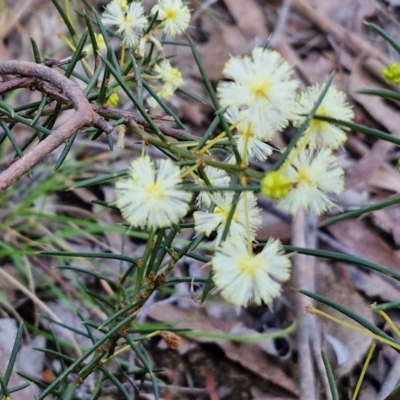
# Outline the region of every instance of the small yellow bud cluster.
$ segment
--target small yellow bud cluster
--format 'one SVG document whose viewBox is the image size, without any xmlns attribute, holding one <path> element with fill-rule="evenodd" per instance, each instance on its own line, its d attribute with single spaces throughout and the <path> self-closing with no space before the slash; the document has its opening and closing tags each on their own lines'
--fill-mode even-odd
<svg viewBox="0 0 400 400">
<path fill-rule="evenodd" d="M 292 185 L 289 179 L 285 175 L 278 171 L 272 171 L 267 173 L 266 173 L 264 177 L 261 181 L 261 193 L 265 196 L 270 198 L 274 200 L 280 200 L 287 197 L 292 189 Z"/>
<path fill-rule="evenodd" d="M 397 63 L 390 63 L 382 72 L 382 76 L 385 80 L 388 83 L 398 85 L 400 84 L 400 65 Z"/>
<path fill-rule="evenodd" d="M 115 91 L 113 91 L 113 92 L 109 97 L 107 101 L 107 105 L 111 107 L 115 107 L 119 104 L 120 98 L 117 92 Z"/>
<path fill-rule="evenodd" d="M 176 68 L 171 66 L 170 62 L 167 60 L 163 60 L 153 68 L 155 78 L 162 82 L 162 86 L 157 89 L 157 93 L 160 98 L 164 100 L 167 100 L 172 97 L 177 88 L 181 86 L 183 83 L 182 73 Z M 155 107 L 158 105 L 153 98 L 148 99 L 148 103 L 151 107 Z"/>
</svg>

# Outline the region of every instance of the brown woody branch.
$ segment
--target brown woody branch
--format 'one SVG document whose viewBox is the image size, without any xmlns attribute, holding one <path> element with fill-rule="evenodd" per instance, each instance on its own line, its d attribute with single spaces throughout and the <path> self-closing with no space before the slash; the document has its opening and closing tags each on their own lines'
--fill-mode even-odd
<svg viewBox="0 0 400 400">
<path fill-rule="evenodd" d="M 37 78 L 15 78 L 5 82 L 0 82 L 0 95 L 4 94 L 12 90 L 19 88 L 34 88 L 50 98 L 60 103 L 68 105 L 70 102 L 68 98 L 56 88 L 52 85 L 41 81 L 39 85 Z M 150 127 L 143 117 L 132 111 L 121 110 L 105 106 L 96 106 L 92 104 L 91 107 L 100 116 L 112 119 L 117 119 L 124 118 L 127 120 L 132 120 L 148 129 Z M 154 117 L 153 118 L 154 122 L 163 134 L 178 140 L 198 140 L 198 137 L 192 135 L 189 131 L 170 127 L 157 123 L 156 120 L 161 118 Z M 55 104 L 50 104 L 42 111 L 42 116 L 50 115 L 55 111 Z M 6 116 L 4 117 L 0 117 L 0 120 L 8 122 L 16 121 L 11 117 Z M 161 117 L 164 121 L 165 117 Z"/>
<path fill-rule="evenodd" d="M 13 80 L 14 84 L 18 83 L 23 85 L 28 83 L 27 78 L 33 78 L 35 83 L 40 86 L 49 87 L 53 86 L 70 101 L 75 110 L 74 116 L 64 123 L 59 127 L 53 130 L 51 134 L 0 174 L 0 192 L 8 188 L 10 185 L 62 144 L 78 130 L 89 126 L 93 126 L 105 132 L 110 133 L 114 128 L 95 112 L 77 84 L 58 72 L 46 66 L 34 63 L 23 61 L 5 61 L 0 63 L 0 75 L 4 74 L 19 75 L 19 78 Z"/>
<path fill-rule="evenodd" d="M 104 117 L 114 119 L 125 118 L 126 121 L 130 120 L 134 120 L 138 124 L 143 126 L 151 130 L 151 128 L 147 122 L 141 116 L 136 113 L 131 111 L 127 111 L 116 109 L 111 108 L 107 106 L 98 107 L 92 106 L 95 112 Z M 156 120 L 161 120 L 165 121 L 168 120 L 164 117 L 158 117 L 154 116 L 152 118 L 155 123 L 162 133 L 170 137 L 174 138 L 178 140 L 188 140 L 195 141 L 199 139 L 188 131 L 183 129 L 179 129 L 166 126 L 156 122 Z"/>
</svg>

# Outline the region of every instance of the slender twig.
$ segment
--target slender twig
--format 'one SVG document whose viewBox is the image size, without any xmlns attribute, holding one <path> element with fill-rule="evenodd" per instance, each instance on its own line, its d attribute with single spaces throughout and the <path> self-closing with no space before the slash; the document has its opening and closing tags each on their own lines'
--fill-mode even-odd
<svg viewBox="0 0 400 400">
<path fill-rule="evenodd" d="M 75 110 L 75 114 L 59 127 L 53 130 L 51 134 L 0 174 L 0 192 L 4 190 L 43 159 L 54 150 L 56 149 L 78 130 L 88 126 L 93 126 L 108 133 L 112 131 L 113 127 L 97 114 L 93 110 L 89 102 L 86 98 L 77 84 L 58 72 L 46 66 L 24 61 L 5 61 L 0 63 L 0 75 L 5 74 L 18 75 L 22 77 L 36 78 L 37 80 L 49 83 L 55 87 L 69 99 Z"/>
<path fill-rule="evenodd" d="M 21 88 L 26 88 L 38 90 L 49 98 L 55 100 L 59 103 L 67 105 L 71 103 L 70 99 L 55 86 L 46 82 L 40 82 L 35 78 L 25 78 L 15 78 L 5 82 L 0 82 L 0 95 L 4 94 L 10 91 Z M 94 112 L 103 117 L 113 119 L 125 118 L 127 120 L 132 119 L 138 124 L 147 128 L 148 125 L 144 118 L 133 111 L 126 111 L 113 108 L 106 106 L 96 106 L 92 104 L 91 106 Z M 198 138 L 186 130 L 174 128 L 162 125 L 156 122 L 157 118 L 156 115 L 153 119 L 159 130 L 167 136 L 180 140 L 198 140 Z M 50 115 L 54 112 L 56 105 L 52 103 L 47 105 L 43 111 L 42 116 Z M 15 122 L 14 118 L 7 116 L 1 116 L 0 119 L 6 122 Z"/>
<path fill-rule="evenodd" d="M 117 109 L 113 109 L 108 107 L 102 106 L 104 107 L 93 107 L 94 111 L 100 115 L 106 117 L 114 119 L 121 118 L 125 118 L 127 121 L 131 119 L 135 121 L 139 125 L 149 128 L 149 126 L 143 117 L 139 116 L 137 113 L 130 111 L 126 111 Z M 158 118 L 156 116 L 152 116 L 153 120 L 162 133 L 167 136 L 175 138 L 179 140 L 199 140 L 199 138 L 193 135 L 189 131 L 182 129 L 178 129 L 165 126 L 155 122 Z"/>
<path fill-rule="evenodd" d="M 299 359 L 298 360 L 299 368 L 300 400 L 317 399 L 316 389 L 317 384 L 312 345 L 313 341 L 318 340 L 318 332 L 313 319 L 305 310 L 310 300 L 304 297 L 296 294 L 296 317 L 298 324 L 298 333 L 297 338 Z M 300 254 L 295 254 L 293 257 L 294 270 L 293 268 L 293 285 L 297 288 L 308 288 L 312 291 L 315 291 L 315 285 L 314 262 L 311 258 Z M 292 227 L 292 243 L 296 243 L 305 247 L 315 247 L 315 243 L 307 243 L 315 237 L 315 224 L 313 227 L 309 222 L 309 218 L 303 211 L 298 213 L 294 219 Z"/>
<path fill-rule="evenodd" d="M 269 45 L 273 48 L 275 47 L 280 40 L 280 37 L 284 31 L 287 25 L 287 22 L 289 15 L 291 4 L 291 0 L 283 0 L 283 2 L 280 8 L 277 22 L 276 23 L 274 29 L 273 34 L 269 43 Z"/>
</svg>

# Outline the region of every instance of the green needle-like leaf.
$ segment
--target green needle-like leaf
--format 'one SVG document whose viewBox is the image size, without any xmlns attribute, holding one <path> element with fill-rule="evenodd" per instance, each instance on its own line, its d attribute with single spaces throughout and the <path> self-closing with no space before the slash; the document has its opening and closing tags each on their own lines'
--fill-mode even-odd
<svg viewBox="0 0 400 400">
<path fill-rule="evenodd" d="M 321 222 L 320 226 L 327 226 L 340 221 L 346 220 L 352 218 L 356 218 L 374 211 L 386 208 L 400 203 L 400 195 L 398 195 L 372 205 L 360 208 L 356 210 L 345 212 L 334 217 L 328 218 Z"/>
<path fill-rule="evenodd" d="M 333 79 L 333 74 L 326 83 L 317 100 L 309 114 L 306 117 L 303 123 L 299 128 L 297 132 L 290 142 L 285 150 L 282 154 L 279 159 L 274 165 L 272 169 L 277 171 L 281 167 L 291 152 L 296 146 L 296 145 L 307 129 L 311 121 L 314 117 L 328 90 L 331 84 Z"/>
<path fill-rule="evenodd" d="M 296 247 L 292 246 L 284 246 L 285 250 L 289 252 L 293 252 L 303 254 L 339 261 L 346 263 L 358 265 L 367 269 L 379 272 L 385 275 L 393 278 L 400 281 L 400 273 L 392 270 L 386 267 L 361 258 L 345 254 L 329 251 L 312 249 Z"/>
<path fill-rule="evenodd" d="M 321 356 L 324 364 L 327 377 L 331 393 L 332 399 L 333 400 L 339 400 L 339 396 L 338 391 L 336 384 L 334 375 L 326 353 L 322 350 L 321 351 Z"/>
<path fill-rule="evenodd" d="M 400 46 L 399 42 L 390 35 L 384 30 L 377 25 L 372 23 L 366 22 L 364 23 L 392 46 L 396 51 L 396 52 L 400 54 Z"/>
<path fill-rule="evenodd" d="M 370 136 L 390 142 L 395 144 L 400 145 L 400 138 L 394 136 L 385 132 L 381 131 L 377 129 L 369 128 L 363 125 L 354 123 L 323 116 L 316 115 L 314 118 L 320 120 L 328 122 L 351 129 L 358 132 L 366 134 Z"/>
<path fill-rule="evenodd" d="M 396 343 L 393 338 L 380 329 L 372 323 L 355 312 L 346 307 L 321 295 L 300 289 L 299 292 L 334 309 L 347 316 L 351 319 L 359 324 L 374 334 L 394 343 Z"/>
</svg>

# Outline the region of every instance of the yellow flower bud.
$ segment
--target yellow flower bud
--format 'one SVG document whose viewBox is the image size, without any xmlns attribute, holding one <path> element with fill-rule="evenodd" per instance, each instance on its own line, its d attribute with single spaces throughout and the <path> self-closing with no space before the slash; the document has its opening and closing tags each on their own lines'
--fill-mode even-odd
<svg viewBox="0 0 400 400">
<path fill-rule="evenodd" d="M 114 91 L 109 97 L 107 101 L 107 105 L 109 105 L 111 107 L 115 107 L 119 104 L 120 98 L 118 94 Z"/>
<path fill-rule="evenodd" d="M 289 179 L 279 171 L 272 171 L 267 173 L 261 181 L 261 193 L 265 196 L 271 198 L 275 200 L 279 200 L 287 197 L 292 189 L 292 185 Z"/>
<path fill-rule="evenodd" d="M 397 63 L 392 63 L 387 66 L 382 72 L 382 76 L 385 80 L 388 83 L 392 83 L 396 85 L 400 85 L 400 65 Z"/>
</svg>

